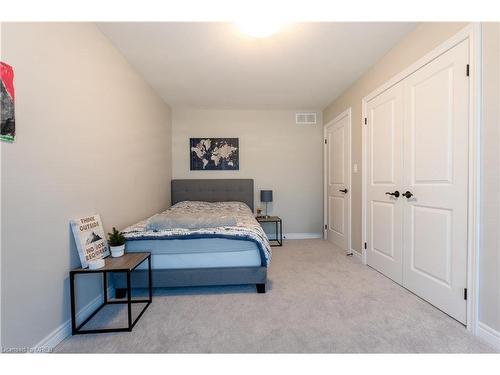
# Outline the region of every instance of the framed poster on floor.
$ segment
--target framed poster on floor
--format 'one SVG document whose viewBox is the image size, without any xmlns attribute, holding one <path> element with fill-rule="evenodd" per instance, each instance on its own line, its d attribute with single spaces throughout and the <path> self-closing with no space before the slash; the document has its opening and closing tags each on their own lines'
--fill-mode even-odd
<svg viewBox="0 0 500 375">
<path fill-rule="evenodd" d="M 106 257 L 110 254 L 108 244 L 104 232 L 102 223 L 99 214 L 93 215 L 78 219 L 74 219 L 69 222 L 71 226 L 76 245 L 80 258 L 82 268 L 87 268 L 89 261 Z"/>
</svg>

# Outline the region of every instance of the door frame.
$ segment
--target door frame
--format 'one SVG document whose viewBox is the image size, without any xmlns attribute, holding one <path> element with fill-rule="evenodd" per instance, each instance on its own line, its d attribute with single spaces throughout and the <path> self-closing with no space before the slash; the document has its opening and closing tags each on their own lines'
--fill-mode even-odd
<svg viewBox="0 0 500 375">
<path fill-rule="evenodd" d="M 468 200 L 467 207 L 468 211 L 467 226 L 468 235 L 467 252 L 467 286 L 468 296 L 466 304 L 466 328 L 476 335 L 478 320 L 478 307 L 479 223 L 480 207 L 479 203 L 480 169 L 480 143 L 481 77 L 481 23 L 471 23 L 463 29 L 398 74 L 393 77 L 362 99 L 362 116 L 361 120 L 362 132 L 362 243 L 367 242 L 366 230 L 366 128 L 363 121 L 367 116 L 367 103 L 372 99 L 466 39 L 469 39 L 469 62 L 470 66 L 469 87 L 469 156 L 468 165 L 469 169 L 468 184 Z M 366 265 L 366 251 L 362 245 L 362 262 Z"/>
<path fill-rule="evenodd" d="M 352 108 L 350 107 L 340 113 L 333 119 L 323 126 L 323 179 L 324 183 L 323 206 L 324 211 L 323 224 L 323 239 L 327 240 L 328 210 L 328 183 L 327 179 L 328 175 L 327 166 L 327 158 L 328 146 L 326 143 L 326 136 L 327 128 L 346 117 L 348 118 L 347 133 L 347 152 L 348 156 L 347 161 L 347 187 L 349 190 L 347 197 L 348 202 L 347 206 L 348 214 L 348 224 L 349 226 L 347 244 L 347 254 L 353 254 L 352 243 L 352 235 L 351 231 L 352 221 L 352 210 L 351 206 L 352 198 L 352 179 L 351 160 L 352 156 L 351 151 L 352 147 L 351 143 L 352 131 Z"/>
</svg>

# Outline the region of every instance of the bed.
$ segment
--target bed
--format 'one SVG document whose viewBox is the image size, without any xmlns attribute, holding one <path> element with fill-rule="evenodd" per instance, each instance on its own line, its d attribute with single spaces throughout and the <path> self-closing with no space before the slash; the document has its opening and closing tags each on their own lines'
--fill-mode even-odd
<svg viewBox="0 0 500 375">
<path fill-rule="evenodd" d="M 171 181 L 171 195 L 172 207 L 162 213 L 153 216 L 123 230 L 126 240 L 126 252 L 151 251 L 152 255 L 153 287 L 168 287 L 255 284 L 258 293 L 264 293 L 267 279 L 267 271 L 271 258 L 271 249 L 265 234 L 253 215 L 254 199 L 254 184 L 252 179 L 184 179 Z M 210 220 L 205 227 L 186 228 L 173 228 L 169 220 L 173 217 L 187 218 L 194 222 L 200 217 L 217 218 L 212 227 Z M 132 278 L 134 286 L 143 287 L 147 286 L 147 271 L 139 268 Z M 124 275 L 116 274 L 114 280 L 117 290 L 125 286 Z M 154 223 L 162 223 L 167 218 L 170 226 L 166 229 L 162 226 L 156 227 Z"/>
</svg>

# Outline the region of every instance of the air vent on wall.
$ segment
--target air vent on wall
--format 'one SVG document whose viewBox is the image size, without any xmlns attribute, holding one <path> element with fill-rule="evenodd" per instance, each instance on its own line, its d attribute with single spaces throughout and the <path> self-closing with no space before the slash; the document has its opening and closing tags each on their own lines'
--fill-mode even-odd
<svg viewBox="0 0 500 375">
<path fill-rule="evenodd" d="M 296 124 L 299 125 L 312 125 L 316 124 L 316 112 L 299 112 L 301 113 L 296 113 Z"/>
</svg>

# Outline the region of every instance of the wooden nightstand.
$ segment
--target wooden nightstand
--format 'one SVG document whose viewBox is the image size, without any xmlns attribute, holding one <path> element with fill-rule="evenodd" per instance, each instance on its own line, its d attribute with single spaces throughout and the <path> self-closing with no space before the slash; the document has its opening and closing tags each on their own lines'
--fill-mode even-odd
<svg viewBox="0 0 500 375">
<path fill-rule="evenodd" d="M 283 242 L 283 227 L 282 220 L 280 217 L 276 216 L 270 216 L 266 217 L 262 216 L 258 217 L 256 217 L 256 219 L 261 225 L 264 223 L 275 223 L 275 238 L 273 239 L 269 239 L 270 242 L 276 242 L 275 244 L 271 244 L 272 247 L 278 246 L 282 246 Z M 279 233 L 279 237 L 278 239 L 278 235 Z M 278 229 L 279 226 L 279 231 Z"/>
<path fill-rule="evenodd" d="M 152 284 L 151 261 L 151 252 L 139 252 L 137 253 L 127 253 L 120 257 L 114 258 L 108 256 L 105 260 L 105 267 L 94 270 L 79 268 L 70 271 L 71 314 L 72 330 L 72 335 L 79 334 L 132 331 L 133 328 L 148 307 L 152 301 Z M 103 289 L 104 301 L 90 316 L 77 326 L 76 324 L 75 291 L 75 276 L 79 274 L 94 274 L 101 273 L 103 277 Z M 127 304 L 128 310 L 128 326 L 123 328 L 82 329 L 102 308 L 109 304 Z M 148 299 L 131 299 L 131 272 L 147 259 L 148 264 L 149 292 Z M 109 301 L 107 291 L 108 281 L 108 273 L 123 272 L 127 274 L 127 301 L 115 300 Z M 136 318 L 132 321 L 132 303 L 146 303 Z"/>
</svg>

